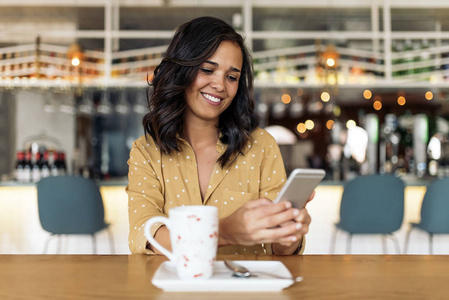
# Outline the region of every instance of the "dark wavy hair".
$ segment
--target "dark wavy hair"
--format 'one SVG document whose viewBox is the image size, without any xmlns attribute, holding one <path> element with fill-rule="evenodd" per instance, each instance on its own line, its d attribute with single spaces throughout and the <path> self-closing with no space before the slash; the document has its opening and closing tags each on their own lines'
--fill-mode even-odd
<svg viewBox="0 0 449 300">
<path fill-rule="evenodd" d="M 243 153 L 245 145 L 250 139 L 251 132 L 259 125 L 259 117 L 254 110 L 253 81 L 253 72 L 252 59 L 241 35 L 236 32 L 232 27 L 222 20 L 212 17 L 199 17 L 180 26 L 176 31 L 161 62 L 155 69 L 153 79 L 149 83 L 153 88 L 149 96 L 148 102 L 149 112 L 144 116 L 143 121 L 144 130 L 153 138 L 155 142 L 164 152 L 169 153 L 181 150 L 179 138 L 182 134 L 183 126 L 183 116 L 186 106 L 185 92 L 194 80 L 202 63 L 212 56 L 223 41 L 232 41 L 239 45 L 242 52 L 243 64 L 238 85 L 238 90 L 230 106 L 220 115 L 218 128 L 222 134 L 219 140 L 228 145 L 226 151 L 219 157 L 218 161 L 223 168 L 228 163 L 232 163 L 231 158 Z"/>
</svg>

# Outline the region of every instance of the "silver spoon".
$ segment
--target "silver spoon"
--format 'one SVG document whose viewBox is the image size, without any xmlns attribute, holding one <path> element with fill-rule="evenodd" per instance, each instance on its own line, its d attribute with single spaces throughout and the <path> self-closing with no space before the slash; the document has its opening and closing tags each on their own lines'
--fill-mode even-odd
<svg viewBox="0 0 449 300">
<path fill-rule="evenodd" d="M 224 263 L 232 272 L 233 270 L 233 276 L 238 277 L 246 278 L 253 277 L 257 277 L 258 275 L 254 273 L 253 273 L 246 268 L 239 264 L 232 261 L 226 260 L 225 259 Z M 258 274 L 261 274 L 273 277 L 279 279 L 283 279 L 292 280 L 295 282 L 299 282 L 303 280 L 303 277 L 301 276 L 295 278 L 282 276 L 275 274 L 261 271 L 257 271 Z"/>
</svg>

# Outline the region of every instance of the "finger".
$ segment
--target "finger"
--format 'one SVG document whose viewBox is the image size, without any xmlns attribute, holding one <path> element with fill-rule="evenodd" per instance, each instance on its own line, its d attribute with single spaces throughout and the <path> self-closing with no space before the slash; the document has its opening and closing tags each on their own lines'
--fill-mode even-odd
<svg viewBox="0 0 449 300">
<path fill-rule="evenodd" d="M 299 223 L 292 222 L 291 224 L 281 227 L 272 228 L 268 229 L 264 229 L 257 232 L 254 236 L 254 240 L 260 243 L 292 243 L 297 241 L 302 235 L 303 225 Z"/>
<path fill-rule="evenodd" d="M 261 226 L 265 227 L 276 226 L 283 222 L 279 221 L 277 222 L 267 222 L 271 217 L 285 211 L 291 209 L 292 205 L 291 203 L 286 201 L 278 203 L 274 203 L 270 201 L 270 205 L 261 205 L 257 206 L 253 204 L 250 206 L 245 207 L 250 209 L 245 212 L 245 217 L 250 218 L 255 221 L 262 221 Z M 289 218 L 294 219 L 294 216 Z M 283 220 L 287 221 L 288 219 Z"/>
<path fill-rule="evenodd" d="M 300 225 L 295 228 L 297 231 L 293 233 L 289 236 L 283 237 L 278 240 L 278 244 L 279 243 L 285 246 L 289 246 L 293 243 L 297 241 L 302 239 L 304 235 L 308 233 L 309 227 L 310 226 L 306 225 L 302 226 L 302 224 L 298 223 Z"/>
<path fill-rule="evenodd" d="M 310 202 L 315 196 L 316 192 L 315 194 L 315 189 L 309 197 L 306 203 Z"/>
<path fill-rule="evenodd" d="M 261 198 L 253 200 L 247 202 L 244 206 L 245 207 L 249 209 L 252 209 L 265 206 L 272 205 L 273 203 L 272 201 L 266 198 Z"/>
<path fill-rule="evenodd" d="M 293 220 L 289 220 L 289 221 L 283 223 L 278 226 L 283 227 L 296 223 L 297 222 Z"/>
<path fill-rule="evenodd" d="M 298 223 L 300 222 L 288 222 L 288 225 L 287 223 L 283 226 L 286 229 L 284 233 L 287 235 L 293 235 L 291 236 L 301 237 L 306 234 L 307 234 L 309 230 L 310 222 Z"/>
<path fill-rule="evenodd" d="M 268 216 L 264 219 L 263 220 L 264 223 L 267 228 L 276 227 L 289 222 L 289 221 L 293 221 L 300 216 L 300 210 L 299 210 L 295 208 L 289 208 L 289 209 L 279 212 L 270 216 Z"/>
<path fill-rule="evenodd" d="M 294 218 L 295 221 L 301 223 L 306 223 L 310 224 L 311 222 L 311 217 L 306 208 L 302 208 L 304 209 L 301 209 L 299 215 Z"/>
<path fill-rule="evenodd" d="M 264 229 L 271 226 L 267 221 L 271 216 L 287 209 L 291 207 L 291 203 L 287 202 L 279 203 L 275 203 L 265 198 L 262 198 L 254 200 L 248 202 L 240 208 L 238 210 L 240 213 L 239 219 L 244 227 L 244 231 L 250 234 L 253 234 L 260 230 Z M 272 226 L 278 226 L 276 224 Z"/>
<path fill-rule="evenodd" d="M 308 233 L 309 232 L 310 224 L 310 220 L 305 222 L 296 223 L 298 229 L 296 233 L 293 234 L 297 236 L 302 236 Z"/>
</svg>

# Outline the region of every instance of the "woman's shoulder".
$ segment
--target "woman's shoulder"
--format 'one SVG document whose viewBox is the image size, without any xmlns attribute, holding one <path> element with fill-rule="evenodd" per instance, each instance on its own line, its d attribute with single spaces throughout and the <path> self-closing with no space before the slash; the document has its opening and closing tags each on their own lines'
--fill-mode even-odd
<svg viewBox="0 0 449 300">
<path fill-rule="evenodd" d="M 251 137 L 248 143 L 248 148 L 246 148 L 250 151 L 255 151 L 265 149 L 264 151 L 268 150 L 268 148 L 278 148 L 278 146 L 276 141 L 272 135 L 264 129 L 258 127 L 251 132 Z"/>
<path fill-rule="evenodd" d="M 153 138 L 148 134 L 141 136 L 134 141 L 133 145 L 140 146 L 146 146 L 155 145 Z"/>
<path fill-rule="evenodd" d="M 276 140 L 274 138 L 269 132 L 262 128 L 258 127 L 256 127 L 251 134 L 251 139 L 254 144 L 254 141 L 259 141 L 256 143 L 269 144 L 276 144 Z"/>
<path fill-rule="evenodd" d="M 143 135 L 136 139 L 133 143 L 132 148 L 144 149 L 145 151 L 143 152 L 154 153 L 158 153 L 160 152 L 158 148 L 159 148 L 154 141 L 152 137 L 148 134 L 144 135 Z"/>
</svg>

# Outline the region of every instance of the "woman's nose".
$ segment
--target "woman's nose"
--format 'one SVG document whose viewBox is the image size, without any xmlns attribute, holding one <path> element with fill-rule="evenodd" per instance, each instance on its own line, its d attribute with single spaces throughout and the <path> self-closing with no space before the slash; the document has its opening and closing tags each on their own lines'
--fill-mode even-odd
<svg viewBox="0 0 449 300">
<path fill-rule="evenodd" d="M 218 91 L 222 91 L 224 88 L 224 82 L 223 78 L 220 77 L 222 76 L 217 76 L 212 80 L 211 85 L 211 87 Z"/>
</svg>

